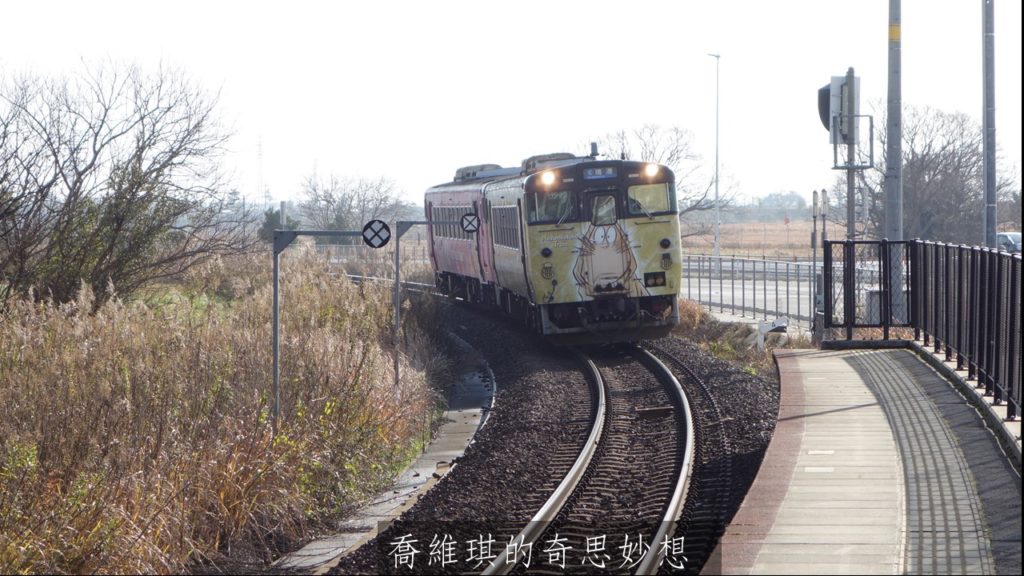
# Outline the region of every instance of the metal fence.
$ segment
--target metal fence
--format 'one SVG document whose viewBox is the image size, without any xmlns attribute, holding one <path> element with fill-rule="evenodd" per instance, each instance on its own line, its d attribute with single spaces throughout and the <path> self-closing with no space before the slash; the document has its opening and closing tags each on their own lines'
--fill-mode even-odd
<svg viewBox="0 0 1024 576">
<path fill-rule="evenodd" d="M 852 328 L 882 328 L 885 339 L 889 337 L 889 327 L 911 327 L 908 301 L 909 263 L 907 242 L 865 241 L 836 241 L 826 243 L 824 254 L 824 266 L 825 272 L 823 306 L 826 328 L 845 327 L 848 339 L 852 337 Z"/>
<path fill-rule="evenodd" d="M 816 266 L 807 262 L 793 262 L 773 260 L 684 254 L 681 287 L 684 297 L 702 304 L 710 310 L 740 316 L 761 317 L 766 319 L 770 317 L 787 316 L 793 324 L 809 330 L 813 320 L 814 280 Z"/>
<path fill-rule="evenodd" d="M 889 327 L 912 326 L 916 337 L 962 369 L 999 404 L 1006 402 L 1010 420 L 1020 414 L 1021 402 L 1020 368 L 1021 356 L 1021 256 L 984 248 L 960 246 L 915 240 L 907 242 L 834 241 L 825 243 L 825 328 L 845 328 L 848 340 L 854 328 L 882 327 L 887 338 Z"/>
</svg>

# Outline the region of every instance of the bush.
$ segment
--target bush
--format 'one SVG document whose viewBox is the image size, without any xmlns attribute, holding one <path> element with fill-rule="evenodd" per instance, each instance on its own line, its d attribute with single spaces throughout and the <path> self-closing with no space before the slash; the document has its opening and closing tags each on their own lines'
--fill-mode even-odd
<svg viewBox="0 0 1024 576">
<path fill-rule="evenodd" d="M 689 340 L 717 358 L 734 363 L 746 372 L 772 379 L 777 379 L 772 350 L 776 348 L 807 348 L 814 347 L 806 335 L 768 334 L 765 341 L 765 351 L 761 352 L 757 348 L 757 329 L 755 324 L 723 322 L 716 319 L 694 300 L 679 299 L 680 322 L 673 331 L 675 335 Z"/>
<path fill-rule="evenodd" d="M 277 552 L 269 542 L 300 538 L 319 521 L 348 508 L 389 482 L 420 435 L 433 399 L 424 376 L 431 355 L 413 314 L 406 327 L 407 341 L 421 344 L 405 356 L 401 391 L 393 386 L 390 294 L 386 287 L 360 286 L 330 276 L 323 262 L 291 251 L 283 258 L 281 368 L 283 421 L 275 437 L 270 424 L 271 336 L 270 256 L 234 263 L 215 262 L 192 279 L 207 286 L 208 292 L 190 282 L 149 299 L 157 305 L 111 299 L 96 309 L 91 289 L 84 284 L 75 301 L 61 305 L 26 298 L 12 301 L 0 320 L 0 572 L 178 572 L 191 563 L 217 557 L 239 544 L 260 544 L 267 557 Z M 237 288 L 221 282 L 233 264 L 240 270 L 260 270 Z"/>
</svg>

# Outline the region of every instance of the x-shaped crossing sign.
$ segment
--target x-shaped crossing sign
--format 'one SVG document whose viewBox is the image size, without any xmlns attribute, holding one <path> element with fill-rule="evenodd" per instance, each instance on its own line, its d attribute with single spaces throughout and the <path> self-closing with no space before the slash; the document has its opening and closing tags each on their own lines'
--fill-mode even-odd
<svg viewBox="0 0 1024 576">
<path fill-rule="evenodd" d="M 474 233 L 478 231 L 480 224 L 479 217 L 473 213 L 468 213 L 461 216 L 460 225 L 463 231 L 467 233 Z"/>
<path fill-rule="evenodd" d="M 380 248 L 386 245 L 389 241 L 391 237 L 391 233 L 390 229 L 386 223 L 380 220 L 375 219 L 370 221 L 363 227 L 362 234 L 363 240 L 365 244 L 373 248 Z"/>
</svg>

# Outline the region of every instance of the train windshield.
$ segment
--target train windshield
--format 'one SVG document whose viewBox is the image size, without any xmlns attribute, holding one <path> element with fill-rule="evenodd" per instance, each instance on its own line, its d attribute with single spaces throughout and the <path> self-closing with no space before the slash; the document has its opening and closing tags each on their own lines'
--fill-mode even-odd
<svg viewBox="0 0 1024 576">
<path fill-rule="evenodd" d="M 592 202 L 593 225 L 598 226 L 615 225 L 617 219 L 615 203 L 615 197 L 611 195 L 602 195 L 593 197 Z"/>
<path fill-rule="evenodd" d="M 558 222 L 571 221 L 577 218 L 577 211 L 575 197 L 575 193 L 569 190 L 561 190 L 550 192 L 528 193 L 527 198 L 529 223 Z"/>
<path fill-rule="evenodd" d="M 645 215 L 649 216 L 654 213 L 672 211 L 674 191 L 669 183 L 659 183 L 655 184 L 636 185 L 628 187 L 628 198 L 627 207 L 630 215 Z"/>
</svg>

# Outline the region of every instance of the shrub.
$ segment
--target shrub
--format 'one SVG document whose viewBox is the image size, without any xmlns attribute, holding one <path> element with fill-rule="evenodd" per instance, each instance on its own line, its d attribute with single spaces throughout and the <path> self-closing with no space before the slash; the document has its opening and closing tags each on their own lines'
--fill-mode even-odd
<svg viewBox="0 0 1024 576">
<path fill-rule="evenodd" d="M 329 274 L 325 263 L 298 250 L 283 257 L 281 350 L 282 422 L 275 436 L 269 419 L 271 300 L 269 254 L 236 262 L 215 262 L 182 285 L 164 287 L 165 295 L 150 294 L 149 304 L 112 299 L 97 307 L 90 288 L 84 284 L 76 300 L 65 304 L 14 299 L 0 319 L 0 572 L 178 572 L 191 562 L 214 559 L 240 544 L 258 544 L 267 556 L 277 553 L 273 543 L 299 538 L 319 522 L 350 507 L 389 481 L 419 436 L 434 398 L 424 378 L 431 356 L 417 316 L 409 314 L 401 389 L 393 386 L 390 293 L 386 286 L 358 286 Z M 233 274 L 247 281 L 226 285 L 220 276 Z"/>
</svg>

